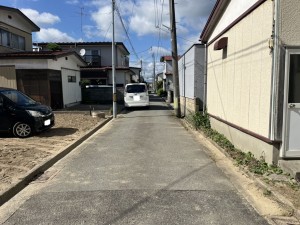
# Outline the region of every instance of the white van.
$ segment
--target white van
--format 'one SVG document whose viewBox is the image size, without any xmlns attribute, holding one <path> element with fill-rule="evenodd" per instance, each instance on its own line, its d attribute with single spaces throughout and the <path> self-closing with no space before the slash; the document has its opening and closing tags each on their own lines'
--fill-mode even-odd
<svg viewBox="0 0 300 225">
<path fill-rule="evenodd" d="M 150 103 L 149 102 L 149 96 L 148 92 L 147 85 L 143 83 L 129 83 L 131 84 L 126 84 L 124 92 L 124 99 L 125 107 L 149 107 Z"/>
</svg>

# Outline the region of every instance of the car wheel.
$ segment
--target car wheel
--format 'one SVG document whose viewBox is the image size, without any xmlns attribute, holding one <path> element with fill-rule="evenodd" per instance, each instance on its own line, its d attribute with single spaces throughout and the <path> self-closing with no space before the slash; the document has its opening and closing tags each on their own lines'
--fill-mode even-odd
<svg viewBox="0 0 300 225">
<path fill-rule="evenodd" d="M 13 132 L 14 136 L 21 138 L 25 138 L 30 136 L 32 134 L 32 130 L 30 125 L 26 123 L 21 122 L 17 122 L 13 127 Z"/>
</svg>

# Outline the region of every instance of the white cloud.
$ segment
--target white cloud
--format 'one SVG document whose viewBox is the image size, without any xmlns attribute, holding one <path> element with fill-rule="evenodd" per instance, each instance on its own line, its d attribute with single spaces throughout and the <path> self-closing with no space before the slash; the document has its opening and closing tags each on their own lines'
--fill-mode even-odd
<svg viewBox="0 0 300 225">
<path fill-rule="evenodd" d="M 95 27 L 85 27 L 86 35 L 88 37 L 100 37 L 106 40 L 106 39 L 111 40 L 112 38 L 112 33 L 113 29 L 112 22 L 112 8 L 109 4 L 98 9 L 98 11 L 91 13 L 91 19 L 95 22 L 96 26 L 96 30 Z M 115 13 L 115 41 L 124 41 L 125 39 L 125 32 L 119 19 L 117 13 Z M 124 25 L 126 26 L 126 22 L 127 21 L 123 20 Z"/>
<path fill-rule="evenodd" d="M 57 29 L 52 28 L 44 29 L 43 28 L 40 30 L 41 31 L 36 33 L 36 39 L 38 39 L 33 41 L 40 42 L 72 42 L 76 41 L 74 38 L 65 33 L 60 31 Z"/>
<path fill-rule="evenodd" d="M 159 56 L 163 56 L 172 54 L 171 53 L 171 50 L 169 50 L 165 48 L 156 46 L 152 46 L 149 52 L 149 54 L 155 54 Z"/>
<path fill-rule="evenodd" d="M 41 26 L 52 25 L 61 21 L 59 17 L 50 13 L 44 12 L 41 13 L 35 10 L 26 8 L 28 9 L 22 8 L 24 9 L 20 9 L 26 16 L 39 26 Z"/>
</svg>

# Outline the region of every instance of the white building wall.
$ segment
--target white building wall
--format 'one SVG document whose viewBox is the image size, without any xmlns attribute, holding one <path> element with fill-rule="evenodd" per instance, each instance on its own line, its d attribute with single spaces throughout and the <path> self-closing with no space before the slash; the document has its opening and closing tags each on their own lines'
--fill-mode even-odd
<svg viewBox="0 0 300 225">
<path fill-rule="evenodd" d="M 271 97 L 272 57 L 268 45 L 268 41 L 272 33 L 273 5 L 273 1 L 267 1 L 250 14 L 227 32 L 223 36 L 228 38 L 227 56 L 224 57 L 223 50 L 215 51 L 213 48 L 214 42 L 208 48 L 208 69 L 207 92 L 207 103 L 208 113 L 248 130 L 265 137 L 268 137 L 269 131 L 270 105 Z"/>
<path fill-rule="evenodd" d="M 79 84 L 80 78 L 80 73 L 79 69 L 78 71 L 65 68 L 62 68 L 61 71 L 62 80 L 63 98 L 63 103 L 65 107 L 67 107 L 77 103 L 80 103 L 81 101 L 81 89 Z M 68 80 L 68 76 L 75 76 L 76 78 L 76 82 L 69 82 Z"/>
<path fill-rule="evenodd" d="M 220 19 L 218 24 L 214 30 L 208 42 L 214 38 L 219 34 L 228 26 L 241 15 L 245 12 L 259 0 L 231 0 L 221 19 Z"/>
<path fill-rule="evenodd" d="M 205 49 L 204 45 L 195 44 L 191 47 L 180 59 L 178 63 L 179 71 L 179 79 L 180 91 L 180 95 L 186 97 L 193 99 L 198 98 L 203 102 L 204 91 L 204 87 L 205 59 Z"/>
<path fill-rule="evenodd" d="M 178 63 L 179 78 L 180 92 L 180 96 L 188 97 L 189 98 L 194 99 L 195 95 L 195 67 L 194 69 L 195 63 L 195 48 L 193 47 L 181 57 Z"/>
<path fill-rule="evenodd" d="M 0 61 L 0 65 L 15 65 L 15 69 L 48 69 L 48 63 L 47 59 L 31 59 L 33 60 L 27 59 L 1 59 Z"/>
</svg>

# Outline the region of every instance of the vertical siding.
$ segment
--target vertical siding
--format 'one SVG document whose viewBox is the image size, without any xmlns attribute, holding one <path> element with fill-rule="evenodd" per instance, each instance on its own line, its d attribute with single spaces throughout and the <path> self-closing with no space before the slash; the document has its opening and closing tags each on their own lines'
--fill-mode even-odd
<svg viewBox="0 0 300 225">
<path fill-rule="evenodd" d="M 208 81 L 207 100 L 208 112 L 227 121 L 256 133 L 267 137 L 269 132 L 270 97 L 271 91 L 271 76 L 272 58 L 268 46 L 268 40 L 272 33 L 272 2 L 267 1 L 227 32 L 224 36 L 228 38 L 227 57 L 223 57 L 223 50 L 215 51 L 213 49 L 214 42 L 208 48 Z"/>
<path fill-rule="evenodd" d="M 5 87 L 17 89 L 16 75 L 15 66 L 0 66 L 0 87 Z"/>
</svg>

